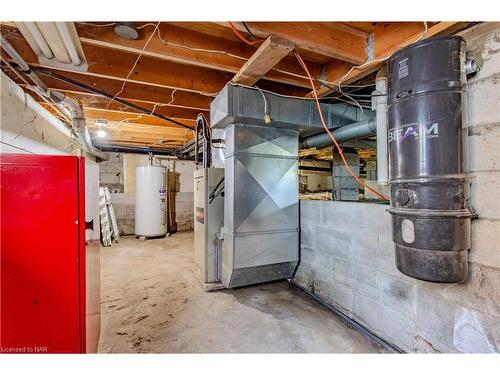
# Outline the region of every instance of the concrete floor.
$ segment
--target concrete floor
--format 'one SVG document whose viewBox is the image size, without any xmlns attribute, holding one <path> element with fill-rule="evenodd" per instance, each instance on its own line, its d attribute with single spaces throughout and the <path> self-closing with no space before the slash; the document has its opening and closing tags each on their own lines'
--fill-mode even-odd
<svg viewBox="0 0 500 375">
<path fill-rule="evenodd" d="M 143 241 L 130 237 L 121 238 L 120 243 L 101 249 L 101 295 L 102 325 L 99 353 L 213 353 L 217 352 L 250 353 L 310 352 L 358 353 L 384 352 L 381 348 L 359 333 L 343 324 L 335 315 L 286 282 L 278 282 L 230 290 L 204 292 L 193 273 L 193 232 L 180 232 L 168 238 Z"/>
</svg>

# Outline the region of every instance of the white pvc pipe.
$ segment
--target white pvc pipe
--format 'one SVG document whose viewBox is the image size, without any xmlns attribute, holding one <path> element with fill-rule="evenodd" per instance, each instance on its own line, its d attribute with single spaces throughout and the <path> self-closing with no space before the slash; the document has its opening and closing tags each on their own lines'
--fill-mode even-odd
<svg viewBox="0 0 500 375">
<path fill-rule="evenodd" d="M 48 59 L 51 59 L 55 56 L 47 43 L 40 30 L 35 22 L 25 22 L 24 24 L 37 44 L 41 51 L 44 56 Z"/>
<path fill-rule="evenodd" d="M 71 61 L 65 46 L 56 26 L 54 22 L 38 22 L 37 25 L 40 31 L 48 44 L 54 55 L 56 59 L 60 62 L 66 63 L 70 63 Z"/>
<path fill-rule="evenodd" d="M 69 31 L 68 26 L 65 22 L 55 22 L 58 31 L 61 36 L 72 63 L 77 66 L 81 65 L 81 60 L 78 54 L 73 40 Z"/>
<path fill-rule="evenodd" d="M 376 89 L 374 98 L 376 106 L 377 144 L 377 173 L 378 185 L 388 185 L 388 149 L 387 138 L 388 128 L 387 105 L 387 80 L 385 71 L 380 71 L 376 78 Z"/>
</svg>

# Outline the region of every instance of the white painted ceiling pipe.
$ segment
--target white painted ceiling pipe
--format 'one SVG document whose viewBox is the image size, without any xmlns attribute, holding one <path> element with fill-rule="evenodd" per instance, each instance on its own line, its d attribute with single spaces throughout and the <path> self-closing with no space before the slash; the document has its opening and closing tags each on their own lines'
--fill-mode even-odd
<svg viewBox="0 0 500 375">
<path fill-rule="evenodd" d="M 72 63 L 77 66 L 81 65 L 81 60 L 79 56 L 67 25 L 65 22 L 55 22 L 57 28 L 65 46 L 70 58 Z"/>
</svg>

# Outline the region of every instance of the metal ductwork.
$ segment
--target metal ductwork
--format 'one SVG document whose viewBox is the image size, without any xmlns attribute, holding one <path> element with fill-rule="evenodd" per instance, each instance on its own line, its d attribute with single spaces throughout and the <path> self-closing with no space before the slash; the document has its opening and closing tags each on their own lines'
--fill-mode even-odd
<svg viewBox="0 0 500 375">
<path fill-rule="evenodd" d="M 246 123 L 256 125 L 290 129 L 302 131 L 323 129 L 315 101 L 298 98 L 293 98 L 256 89 L 232 84 L 228 84 L 211 103 L 211 127 L 216 128 L 223 128 L 234 123 Z M 361 111 L 355 106 L 343 104 L 332 104 L 320 103 L 327 126 L 331 129 L 361 121 L 373 117 L 372 111 L 368 110 Z M 270 124 L 265 123 L 264 103 L 267 103 L 268 113 L 272 120 Z"/>
<path fill-rule="evenodd" d="M 356 139 L 367 137 L 376 134 L 377 126 L 373 113 L 370 111 L 367 112 L 373 117 L 368 119 L 338 128 L 331 133 L 339 143 L 350 141 Z M 312 147 L 323 147 L 334 144 L 328 133 L 325 132 L 320 134 L 305 138 L 301 140 L 300 146 L 305 148 Z"/>
<path fill-rule="evenodd" d="M 388 61 L 388 79 L 389 129 L 388 133 L 390 168 L 392 231 L 396 249 L 396 265 L 401 272 L 411 277 L 432 282 L 451 283 L 465 281 L 468 275 L 468 251 L 471 246 L 471 213 L 468 202 L 469 198 L 467 147 L 466 83 L 465 68 L 465 41 L 457 36 L 446 36 L 418 42 L 395 53 Z"/>
<path fill-rule="evenodd" d="M 56 101 L 69 107 L 70 114 L 72 122 L 72 129 L 76 136 L 79 142 L 87 152 L 103 160 L 107 160 L 109 156 L 100 150 L 94 147 L 88 130 L 82 105 L 78 100 L 68 97 L 62 93 L 55 91 L 50 91 L 51 97 Z"/>
<path fill-rule="evenodd" d="M 299 262 L 299 212 L 298 189 L 298 131 L 291 129 L 282 129 L 271 127 L 256 126 L 251 124 L 232 124 L 226 128 L 226 152 L 224 166 L 225 180 L 224 231 L 225 235 L 222 253 L 222 281 L 226 287 L 236 287 L 292 277 Z"/>
</svg>

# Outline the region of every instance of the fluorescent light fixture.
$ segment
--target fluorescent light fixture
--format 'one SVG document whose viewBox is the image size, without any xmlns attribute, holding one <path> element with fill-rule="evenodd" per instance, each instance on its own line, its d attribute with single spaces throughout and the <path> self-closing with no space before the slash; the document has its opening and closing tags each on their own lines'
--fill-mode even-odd
<svg viewBox="0 0 500 375">
<path fill-rule="evenodd" d="M 16 22 L 17 27 L 30 46 L 37 55 L 40 64 L 54 67 L 86 72 L 88 67 L 85 57 L 75 25 L 71 22 Z"/>
<path fill-rule="evenodd" d="M 62 38 L 65 47 L 68 53 L 72 63 L 77 66 L 80 65 L 81 61 L 70 33 L 67 23 L 63 22 L 55 22 L 58 31 Z"/>
</svg>

